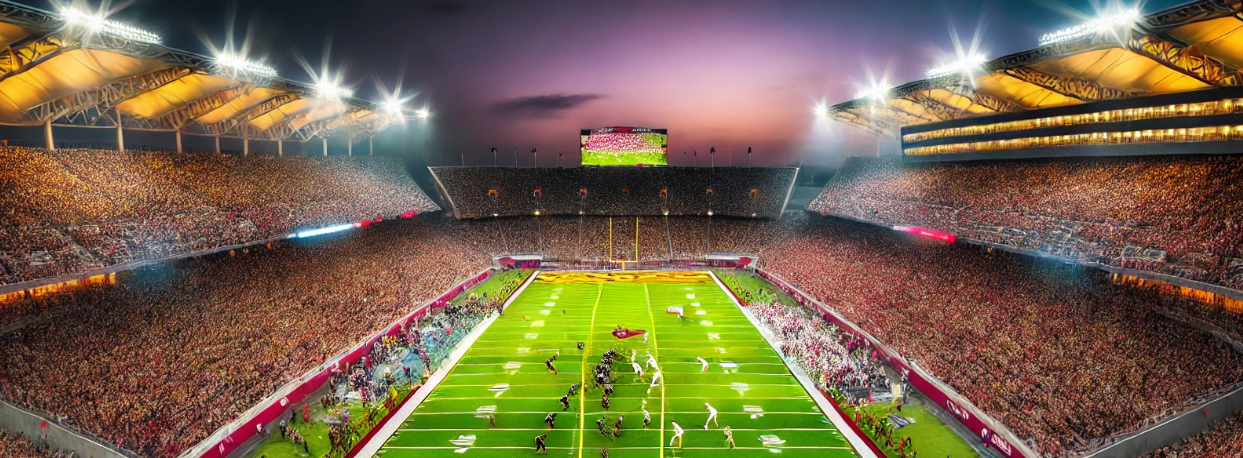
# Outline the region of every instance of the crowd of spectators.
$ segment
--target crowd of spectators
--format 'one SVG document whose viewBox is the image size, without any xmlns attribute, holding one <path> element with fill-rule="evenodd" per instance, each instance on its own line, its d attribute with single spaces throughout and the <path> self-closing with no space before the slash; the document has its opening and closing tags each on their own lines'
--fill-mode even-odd
<svg viewBox="0 0 1243 458">
<path fill-rule="evenodd" d="M 446 232 L 456 234 L 464 241 L 493 256 L 513 254 L 542 254 L 548 259 L 571 260 L 635 260 L 646 261 L 701 260 L 708 253 L 734 253 L 755 254 L 768 245 L 792 235 L 791 229 L 804 219 L 803 213 L 788 213 L 783 221 L 754 218 L 667 216 L 613 217 L 593 216 L 554 216 L 489 218 L 474 220 L 443 219 Z"/>
<path fill-rule="evenodd" d="M 852 158 L 808 207 L 811 211 L 848 217 L 882 224 L 925 227 L 964 237 L 1077 260 L 1153 271 L 1243 289 L 1243 202 L 1236 197 L 1243 194 L 1243 156 L 1178 156 L 1168 157 L 1087 158 L 929 163 L 904 163 L 898 158 Z"/>
<path fill-rule="evenodd" d="M 1234 416 L 1218 423 L 1202 433 L 1186 438 L 1179 444 L 1167 447 L 1145 454 L 1142 458 L 1243 458 L 1243 412 L 1239 412 Z"/>
<path fill-rule="evenodd" d="M 277 237 L 298 229 L 432 211 L 438 208 L 416 185 L 399 159 L 366 157 L 283 157 L 76 149 L 51 150 L 21 147 L 0 147 L 0 285 L 44 278 L 134 261 L 160 258 Z"/>
<path fill-rule="evenodd" d="M 435 215 L 372 226 L 360 233 L 309 244 L 286 242 L 232 258 L 221 254 L 142 271 L 122 285 L 20 303 L 0 323 L 58 308 L 57 318 L 34 320 L 0 339 L 0 394 L 31 408 L 46 411 L 143 456 L 172 456 L 194 444 L 283 384 L 400 316 L 405 311 L 486 267 L 489 256 L 534 252 L 561 259 L 628 259 L 637 247 L 640 260 L 700 259 L 714 252 L 757 254 L 765 267 L 828 305 L 942 380 L 1048 457 L 1092 449 L 1113 435 L 1139 427 L 1243 380 L 1243 356 L 1208 334 L 1168 318 L 1161 312 L 1171 305 L 1152 289 L 1115 284 L 1097 271 L 968 246 L 948 245 L 878 228 L 799 212 L 782 219 L 672 216 L 539 216 L 461 220 Z M 797 310 L 760 302 L 754 310 L 776 331 L 797 342 L 784 351 L 832 387 L 880 386 L 884 378 L 863 342 L 811 317 L 786 315 Z M 476 298 L 449 310 L 470 318 L 495 305 L 496 298 Z M 436 323 L 430 337 L 470 326 L 468 321 Z"/>
<path fill-rule="evenodd" d="M 816 217 L 795 236 L 760 252 L 766 271 L 778 274 L 828 305 L 951 386 L 1047 456 L 1095 448 L 1110 436 L 1139 427 L 1190 405 L 1196 399 L 1243 382 L 1243 355 L 1206 333 L 1159 314 L 1160 300 L 1152 291 L 1114 284 L 1097 271 L 972 247 L 909 239 L 906 235 L 831 218 Z"/>
<path fill-rule="evenodd" d="M 140 269 L 128 280 L 111 287 L 99 287 L 32 300 L 40 303 L 19 310 L 57 309 L 56 317 L 31 320 L 16 331 L 0 336 L 0 396 L 32 410 L 42 411 L 65 426 L 85 431 L 145 457 L 171 457 L 196 444 L 283 385 L 343 351 L 456 284 L 489 267 L 489 258 L 426 220 L 440 217 L 435 214 L 369 226 L 364 230 L 315 239 L 286 242 Z"/>
<path fill-rule="evenodd" d="M 844 332 L 836 326 L 802 308 L 772 302 L 762 303 L 748 303 L 748 309 L 755 316 L 780 339 L 782 355 L 788 360 L 794 362 L 827 389 L 831 388 L 858 397 L 861 390 L 870 393 L 874 391 L 887 392 L 891 390 L 891 384 L 880 361 L 872 355 L 864 340 Z"/>
<path fill-rule="evenodd" d="M 0 457 L 11 458 L 75 458 L 76 455 L 72 452 L 66 452 L 58 450 L 52 450 L 47 447 L 37 444 L 29 439 L 24 435 L 20 433 L 14 433 L 0 429 Z"/>
<path fill-rule="evenodd" d="M 709 213 L 729 216 L 774 218 L 780 215 L 796 174 L 795 168 L 689 167 L 595 167 L 549 168 L 441 167 L 433 167 L 432 171 L 452 202 L 460 218 L 477 218 L 533 215 L 537 211 L 544 215 L 610 215 L 614 216 L 705 215 Z"/>
</svg>

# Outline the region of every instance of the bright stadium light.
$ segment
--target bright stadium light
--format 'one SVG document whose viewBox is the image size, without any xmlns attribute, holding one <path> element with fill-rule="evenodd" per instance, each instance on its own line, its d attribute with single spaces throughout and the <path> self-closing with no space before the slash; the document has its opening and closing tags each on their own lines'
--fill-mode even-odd
<svg viewBox="0 0 1243 458">
<path fill-rule="evenodd" d="M 1101 16 L 1091 21 L 1072 27 L 1043 35 L 1040 39 L 1040 45 L 1044 46 L 1072 41 L 1091 35 L 1107 33 L 1124 27 L 1129 28 L 1141 19 L 1141 15 L 1138 9 L 1133 8 L 1113 12 Z"/>
<path fill-rule="evenodd" d="M 70 26 L 83 28 L 92 33 L 100 33 L 119 37 L 130 41 L 157 44 L 161 44 L 161 38 L 153 33 L 115 21 L 105 19 L 101 13 L 92 14 L 73 7 L 66 7 L 61 10 L 61 19 Z"/>
<path fill-rule="evenodd" d="M 883 81 L 870 87 L 862 90 L 856 93 L 856 99 L 883 99 L 887 97 L 891 89 L 887 82 Z"/>
<path fill-rule="evenodd" d="M 315 85 L 316 96 L 321 98 L 334 99 L 348 98 L 353 96 L 353 92 L 351 89 L 342 87 L 334 83 L 326 82 L 322 82 Z"/>
<path fill-rule="evenodd" d="M 971 74 L 981 69 L 988 61 L 987 57 L 973 53 L 958 60 L 937 66 L 926 71 L 926 78 L 935 78 L 957 74 Z"/>
<path fill-rule="evenodd" d="M 383 105 L 384 110 L 390 113 L 395 114 L 401 114 L 403 111 L 403 105 L 400 99 L 393 98 L 384 102 Z"/>
<path fill-rule="evenodd" d="M 821 103 L 815 106 L 812 111 L 813 116 L 822 118 L 828 116 L 829 112 L 828 108 L 825 104 Z"/>
<path fill-rule="evenodd" d="M 227 52 L 223 52 L 215 55 L 215 63 L 221 68 L 230 72 L 244 73 L 269 78 L 277 78 L 277 71 L 272 67 L 251 61 Z"/>
<path fill-rule="evenodd" d="M 422 119 L 425 119 L 430 117 L 430 113 L 428 109 L 424 108 L 425 109 L 420 109 L 415 111 L 415 117 Z"/>
</svg>

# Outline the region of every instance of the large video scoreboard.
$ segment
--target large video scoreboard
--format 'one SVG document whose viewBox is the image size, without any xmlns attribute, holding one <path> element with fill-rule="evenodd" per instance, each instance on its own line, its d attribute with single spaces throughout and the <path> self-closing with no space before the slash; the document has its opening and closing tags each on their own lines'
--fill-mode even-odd
<svg viewBox="0 0 1243 458">
<path fill-rule="evenodd" d="M 583 129 L 580 133 L 580 144 L 582 156 L 582 165 L 589 166 L 661 166 L 668 165 L 667 154 L 667 129 L 656 129 L 641 127 L 605 127 L 593 129 Z"/>
</svg>

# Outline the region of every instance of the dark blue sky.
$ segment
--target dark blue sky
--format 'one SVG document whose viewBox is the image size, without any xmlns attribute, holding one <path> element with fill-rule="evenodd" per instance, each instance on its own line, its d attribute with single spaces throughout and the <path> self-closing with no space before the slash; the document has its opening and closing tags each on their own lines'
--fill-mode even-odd
<svg viewBox="0 0 1243 458">
<path fill-rule="evenodd" d="M 875 154 L 876 140 L 842 125 L 817 123 L 809 112 L 820 99 L 832 104 L 850 99 L 872 73 L 896 85 L 921 78 L 924 71 L 953 51 L 951 24 L 964 44 L 979 32 L 982 52 L 992 58 L 1035 47 L 1040 34 L 1073 25 L 1101 6 L 1088 1 L 880 0 L 686 0 L 587 1 L 583 0 L 384 1 L 262 0 L 235 3 L 180 0 L 137 0 L 124 4 L 116 1 L 114 18 L 155 31 L 171 46 L 207 54 L 203 38 L 221 46 L 230 21 L 240 42 L 251 27 L 251 55 L 265 58 L 287 78 L 311 81 L 294 56 L 301 55 L 318 69 L 325 49 L 331 48 L 330 68 L 339 70 L 361 98 L 377 99 L 376 78 L 391 88 L 399 79 L 405 92 L 420 91 L 413 104 L 428 104 L 437 117 L 425 127 L 409 126 L 410 149 L 426 147 L 434 158 L 459 163 L 459 150 L 466 150 L 468 163 L 491 163 L 490 146 L 503 151 L 541 149 L 540 165 L 552 165 L 559 149 L 576 163 L 578 129 L 606 125 L 633 125 L 669 128 L 672 163 L 681 165 L 681 151 L 699 150 L 702 166 L 711 145 L 743 162 L 747 145 L 756 148 L 756 164 L 776 165 L 801 154 L 807 163 L 834 163 L 844 155 Z M 1185 2 L 1176 0 L 1153 0 L 1141 6 L 1147 13 Z M 529 166 L 530 153 L 519 160 Z"/>
</svg>

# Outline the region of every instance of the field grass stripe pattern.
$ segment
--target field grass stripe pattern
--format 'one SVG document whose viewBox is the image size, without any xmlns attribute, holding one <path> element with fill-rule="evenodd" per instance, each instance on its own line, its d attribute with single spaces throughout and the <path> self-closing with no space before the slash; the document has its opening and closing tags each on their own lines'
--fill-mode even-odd
<svg viewBox="0 0 1243 458">
<path fill-rule="evenodd" d="M 400 425 L 377 454 L 385 458 L 430 457 L 512 457 L 534 453 L 534 436 L 546 433 L 548 453 L 559 458 L 598 457 L 605 448 L 611 458 L 652 457 L 755 457 L 779 454 L 784 457 L 858 457 L 849 440 L 827 417 L 760 333 L 707 272 L 545 273 L 540 273 L 475 342 L 454 369 Z M 601 405 L 602 389 L 593 387 L 590 371 L 609 348 L 618 349 L 610 407 Z M 630 354 L 643 366 L 649 350 L 662 374 L 662 382 L 648 390 L 655 370 L 648 367 L 643 382 L 631 367 Z M 610 428 L 620 415 L 626 416 L 619 436 L 599 434 L 595 422 L 602 418 Z M 610 333 L 617 327 L 646 330 L 648 335 L 619 340 Z M 584 384 L 566 410 L 558 400 L 575 382 Z M 683 428 L 682 444 L 670 443 L 673 421 Z M 708 415 L 705 402 L 718 409 L 717 422 L 705 425 Z M 559 351 L 555 375 L 542 362 Z M 551 431 L 542 421 L 549 412 L 560 413 Z M 642 427 L 644 401 L 654 420 L 647 429 Z M 737 446 L 731 450 L 722 432 L 730 426 Z M 666 311 L 672 307 L 682 307 L 682 317 Z M 491 428 L 484 412 L 493 415 L 497 424 Z"/>
</svg>

